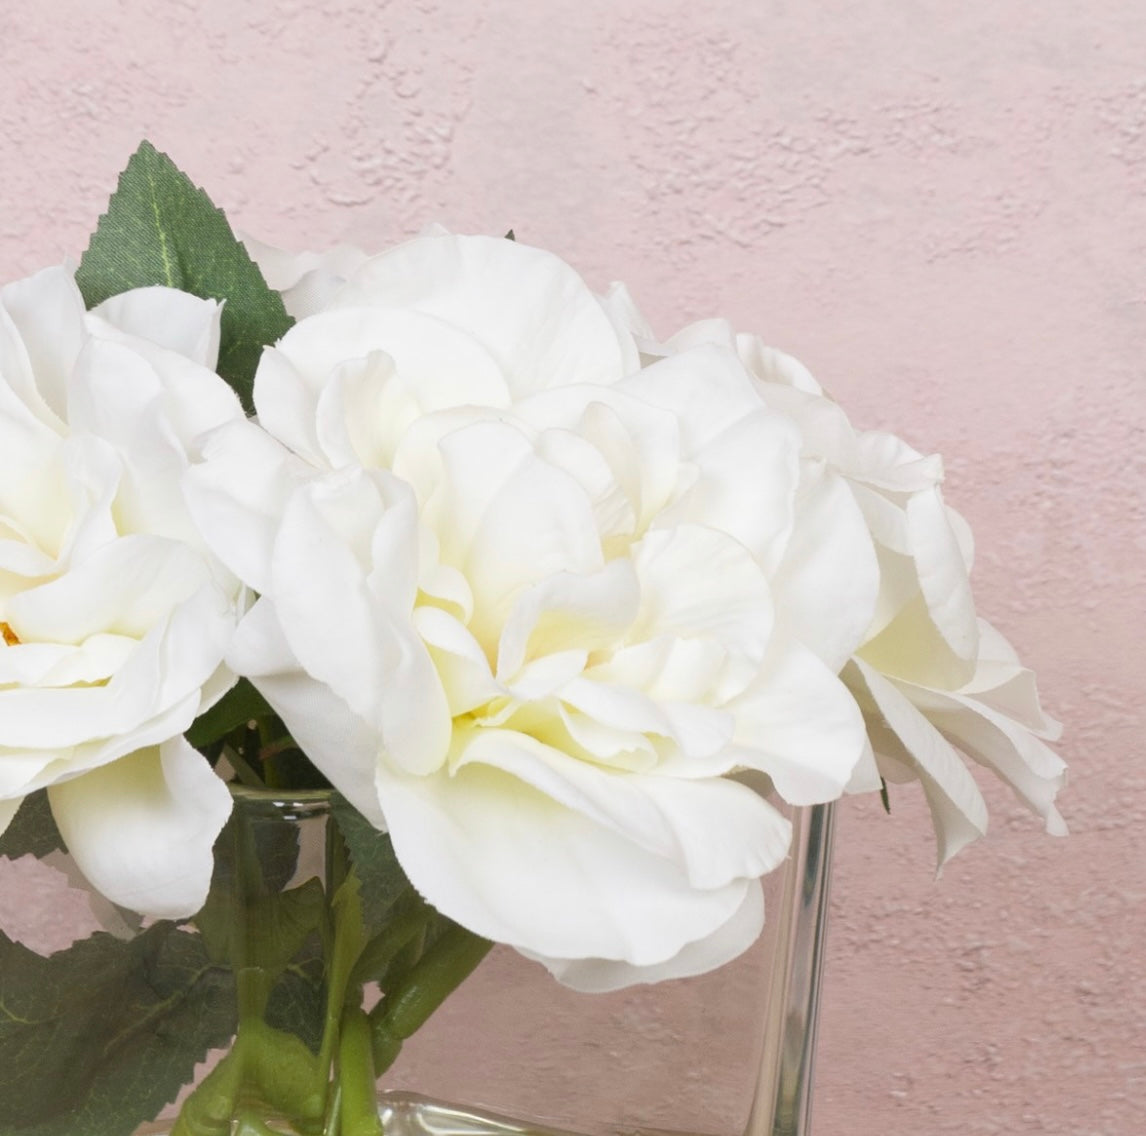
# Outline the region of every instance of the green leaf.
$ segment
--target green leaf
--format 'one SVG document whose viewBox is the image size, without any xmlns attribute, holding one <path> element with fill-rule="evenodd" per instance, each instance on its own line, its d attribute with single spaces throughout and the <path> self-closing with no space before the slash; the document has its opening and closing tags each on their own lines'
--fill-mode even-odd
<svg viewBox="0 0 1146 1136">
<path fill-rule="evenodd" d="M 199 937 L 185 932 L 163 920 L 127 943 L 101 932 L 45 959 L 0 934 L 0 1132 L 11 1136 L 127 1136 L 171 1101 L 210 1049 L 225 1044 L 235 1029 L 234 994 L 230 972 L 211 966 Z"/>
<path fill-rule="evenodd" d="M 14 860 L 29 854 L 42 859 L 53 852 L 64 848 L 64 843 L 56 825 L 49 804 L 46 790 L 39 790 L 26 797 L 8 827 L 0 838 L 0 855 Z"/>
<path fill-rule="evenodd" d="M 395 855 L 389 834 L 379 832 L 341 794 L 334 794 L 331 805 L 332 813 L 345 841 L 351 868 L 360 885 L 359 895 L 365 927 L 368 934 L 373 935 L 385 925 L 389 914 L 399 900 L 411 892 L 411 886 Z"/>
<path fill-rule="evenodd" d="M 223 213 L 166 157 L 145 140 L 130 159 L 81 261 L 75 278 L 89 308 L 132 288 L 160 285 L 181 289 L 200 297 L 226 301 L 222 312 L 219 373 L 228 381 L 250 413 L 254 373 L 263 347 L 278 340 L 292 324 L 279 294 L 270 289 L 259 270 L 232 231 Z"/>
<path fill-rule="evenodd" d="M 270 992 L 265 1014 L 267 1026 L 295 1035 L 314 1053 L 318 1052 L 321 1044 L 326 1000 L 325 983 L 325 963 L 321 937 L 315 935 L 280 976 Z"/>
<path fill-rule="evenodd" d="M 428 926 L 438 916 L 434 910 L 422 901 L 417 905 L 411 904 L 405 909 L 396 908 L 386 923 L 364 946 L 351 972 L 350 985 L 360 985 L 375 980 L 385 991 L 397 977 L 406 973 L 421 957 L 426 943 Z"/>
<path fill-rule="evenodd" d="M 240 799 L 214 845 L 214 862 L 211 886 L 204 906 L 192 919 L 201 933 L 209 956 L 220 964 L 235 960 L 231 940 L 237 924 L 237 910 L 253 910 L 257 904 L 277 898 L 295 874 L 300 848 L 300 828 L 284 817 L 271 803 Z M 292 921 L 305 907 L 307 919 L 319 917 L 322 901 L 313 894 L 316 885 L 321 893 L 319 881 L 313 879 L 293 891 L 302 892 L 302 897 L 286 901 L 291 911 L 285 918 Z M 240 863 L 240 848 L 248 863 Z"/>
<path fill-rule="evenodd" d="M 257 967 L 272 975 L 277 975 L 298 955 L 307 939 L 321 928 L 326 908 L 326 900 L 321 882 L 313 877 L 300 886 L 258 899 L 253 906 L 248 925 L 245 964 Z"/>
<path fill-rule="evenodd" d="M 303 751 L 291 739 L 289 745 L 284 745 L 272 753 L 265 749 L 262 767 L 267 786 L 271 788 L 282 788 L 286 795 L 295 790 L 330 789 L 330 782 L 313 764 Z"/>
<path fill-rule="evenodd" d="M 234 966 L 252 966 L 263 970 L 272 981 L 299 955 L 306 940 L 321 929 L 326 906 L 322 883 L 313 877 L 300 886 L 284 891 L 249 898 L 245 909 L 246 927 L 238 927 L 234 898 L 228 884 L 212 889 L 207 902 L 193 920 L 203 936 L 206 951 L 213 962 Z"/>
<path fill-rule="evenodd" d="M 337 998 L 345 993 L 353 970 L 366 944 L 368 932 L 364 919 L 358 877 L 351 871 L 336 891 L 332 901 L 333 935 L 327 944 L 328 963 L 333 992 Z"/>
<path fill-rule="evenodd" d="M 294 876 L 297 866 L 300 847 L 300 826 L 286 817 L 272 801 L 246 799 L 236 801 L 232 814 L 216 841 L 214 849 L 215 861 L 212 890 L 221 885 L 229 886 L 236 881 L 244 889 L 249 903 L 256 893 L 271 894 L 282 891 Z"/>
<path fill-rule="evenodd" d="M 505 239 L 512 241 L 516 241 L 514 230 L 510 228 L 505 235 Z"/>
<path fill-rule="evenodd" d="M 885 811 L 889 815 L 891 814 L 889 792 L 887 782 L 882 776 L 880 779 L 880 798 Z"/>
<path fill-rule="evenodd" d="M 273 713 L 271 707 L 253 685 L 247 679 L 240 679 L 238 683 L 207 711 L 196 719 L 185 735 L 189 743 L 197 749 L 203 749 L 224 737 L 234 729 L 248 722 Z"/>
</svg>

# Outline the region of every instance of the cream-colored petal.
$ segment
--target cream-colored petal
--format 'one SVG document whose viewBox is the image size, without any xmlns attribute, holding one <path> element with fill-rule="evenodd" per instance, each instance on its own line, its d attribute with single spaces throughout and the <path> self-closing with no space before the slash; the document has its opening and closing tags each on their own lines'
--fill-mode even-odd
<svg viewBox="0 0 1146 1136">
<path fill-rule="evenodd" d="M 214 300 L 202 299 L 187 292 L 165 287 L 144 287 L 117 294 L 97 306 L 88 314 L 88 323 L 98 330 L 102 321 L 121 333 L 149 341 L 211 370 L 215 370 L 218 360 L 222 305 Z"/>
<path fill-rule="evenodd" d="M 545 955 L 620 959 L 639 965 L 655 965 L 675 956 L 686 944 L 708 936 L 734 916 L 755 876 L 784 859 L 788 834 L 771 825 L 771 808 L 750 790 L 725 780 L 684 785 L 667 779 L 601 772 L 518 738 L 518 745 L 494 733 L 485 744 L 484 760 L 470 760 L 449 777 L 392 779 L 379 785 L 396 852 L 411 881 L 439 910 L 480 934 Z"/>
<path fill-rule="evenodd" d="M 460 620 L 446 611 L 430 606 L 422 606 L 415 609 L 413 616 L 414 625 L 426 645 L 449 704 L 450 714 L 455 717 L 472 711 L 493 699 L 504 696 L 505 690 L 495 678 L 481 646 Z"/>
<path fill-rule="evenodd" d="M 504 622 L 521 590 L 556 573 L 588 574 L 602 568 L 603 556 L 591 505 L 582 488 L 567 474 L 539 458 L 523 433 L 514 427 L 494 422 L 479 422 L 445 436 L 440 444 L 445 470 L 445 489 L 440 510 L 432 521 L 441 545 L 442 560 L 462 569 L 474 594 L 474 612 L 469 627 L 488 650 L 493 650 Z"/>
<path fill-rule="evenodd" d="M 628 637 L 630 641 L 660 637 L 712 637 L 725 648 L 757 663 L 763 661 L 773 629 L 774 617 L 771 589 L 760 566 L 744 546 L 720 530 L 697 524 L 684 524 L 651 530 L 633 550 L 633 561 L 640 587 L 640 612 Z"/>
<path fill-rule="evenodd" d="M 376 787 L 377 767 L 383 756 L 378 731 L 358 715 L 324 683 L 315 680 L 304 671 L 288 645 L 274 604 L 264 596 L 254 606 L 237 629 L 226 659 L 235 672 L 249 678 L 286 725 L 292 737 L 337 790 L 376 827 L 385 829 Z"/>
<path fill-rule="evenodd" d="M 78 645 L 99 632 L 140 640 L 182 602 L 211 581 L 202 557 L 185 544 L 140 534 L 123 537 L 106 545 L 56 579 L 13 596 L 7 603 L 6 621 L 23 642 L 45 642 Z"/>
<path fill-rule="evenodd" d="M 909 755 L 926 793 L 936 830 L 940 868 L 963 847 L 986 832 L 988 820 L 985 802 L 974 780 L 953 748 L 895 684 L 863 661 L 857 659 L 844 671 L 848 681 L 861 697 L 866 697 Z"/>
<path fill-rule="evenodd" d="M 757 884 L 746 889 L 743 901 L 732 917 L 710 935 L 685 945 L 674 957 L 661 964 L 641 967 L 619 961 L 592 958 L 578 959 L 560 959 L 548 958 L 526 951 L 522 953 L 540 963 L 563 985 L 583 993 L 607 993 L 638 984 L 649 984 L 696 976 L 717 969 L 736 958 L 755 942 L 763 929 L 765 916 L 762 886 Z"/>
<path fill-rule="evenodd" d="M 560 572 L 525 588 L 519 593 L 501 630 L 497 654 L 497 672 L 500 681 L 510 681 L 527 659 L 570 648 L 596 649 L 609 647 L 622 640 L 637 614 L 639 599 L 638 581 L 630 561 L 612 560 L 598 571 L 582 575 Z"/>
<path fill-rule="evenodd" d="M 774 594 L 783 599 L 777 609 L 778 624 L 784 631 L 814 652 L 832 672 L 838 672 L 869 632 L 880 584 L 878 561 L 864 518 L 843 478 L 824 465 L 806 465 L 795 507 L 795 522 L 785 553 L 772 583 Z"/>
<path fill-rule="evenodd" d="M 970 585 L 961 548 L 953 530 L 938 488 L 913 495 L 906 506 L 908 529 L 922 593 L 926 599 L 928 611 L 942 637 L 959 659 L 975 660 L 978 648 L 978 628 Z"/>
<path fill-rule="evenodd" d="M 570 267 L 549 252 L 499 238 L 443 234 L 414 239 L 368 261 L 353 275 L 336 302 L 346 306 L 366 304 L 413 310 L 430 315 L 472 335 L 500 365 L 516 399 L 533 390 L 579 382 L 610 384 L 639 365 L 632 336 L 617 328 L 585 284 Z"/>
<path fill-rule="evenodd" d="M 1019 798 L 1046 821 L 1048 833 L 1065 836 L 1066 828 L 1054 805 L 1056 796 L 1065 784 L 1067 764 L 1021 723 L 972 696 L 961 693 L 935 692 L 900 681 L 898 688 L 947 739 L 981 764 L 991 769 L 1010 784 Z"/>
<path fill-rule="evenodd" d="M 675 414 L 682 430 L 682 455 L 697 466 L 697 480 L 655 523 L 660 526 L 689 521 L 723 530 L 744 543 L 770 572 L 778 565 L 791 530 L 793 503 L 799 476 L 800 433 L 793 422 L 766 408 L 752 379 L 732 353 L 712 347 L 701 347 L 660 361 L 621 383 L 623 389 Z"/>
<path fill-rule="evenodd" d="M 246 584 L 262 594 L 270 588 L 270 569 L 274 539 L 282 512 L 292 492 L 313 475 L 313 470 L 254 422 L 242 421 L 226 425 L 212 434 L 203 449 L 204 461 L 186 471 L 182 483 L 185 499 L 199 531 L 215 555 Z"/>
<path fill-rule="evenodd" d="M 270 591 L 289 646 L 308 674 L 325 683 L 363 719 L 377 728 L 392 760 L 400 767 L 425 773 L 441 765 L 448 745 L 450 717 L 445 695 L 430 657 L 412 622 L 417 541 L 409 491 L 388 474 L 347 471 L 304 486 L 288 503 L 275 544 Z M 399 524 L 391 529 L 387 522 L 396 516 Z"/>
<path fill-rule="evenodd" d="M 794 641 L 777 642 L 753 684 L 728 706 L 736 721 L 735 751 L 741 764 L 769 774 L 780 796 L 795 806 L 820 803 L 840 797 L 865 751 L 866 735 L 859 707 L 837 676 L 815 654 Z"/>
<path fill-rule="evenodd" d="M 53 814 L 66 846 L 91 884 L 114 903 L 138 912 L 162 918 L 184 918 L 196 912 L 206 899 L 214 864 L 212 846 L 232 810 L 230 794 L 203 757 L 179 737 L 160 746 L 142 750 L 78 777 L 48 788 Z"/>
<path fill-rule="evenodd" d="M 276 349 L 287 356 L 312 387 L 319 390 L 336 366 L 382 351 L 393 361 L 396 373 L 423 413 L 470 404 L 504 407 L 510 404 L 510 394 L 500 366 L 474 335 L 450 322 L 416 309 L 391 310 L 383 306 L 365 305 L 358 307 L 340 307 L 296 324 L 279 342 Z"/>
<path fill-rule="evenodd" d="M 0 304 L 17 329 L 25 350 L 38 397 L 25 390 L 26 403 L 47 421 L 52 421 L 39 407 L 47 408 L 57 422 L 68 420 L 67 393 L 69 377 L 84 340 L 84 302 L 71 272 L 60 266 L 43 270 L 30 277 L 7 284 L 0 291 Z"/>
</svg>

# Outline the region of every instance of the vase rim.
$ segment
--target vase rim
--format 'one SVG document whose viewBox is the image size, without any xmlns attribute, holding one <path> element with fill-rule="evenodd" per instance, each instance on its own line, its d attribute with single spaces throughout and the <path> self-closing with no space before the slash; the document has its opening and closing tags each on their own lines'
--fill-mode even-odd
<svg viewBox="0 0 1146 1136">
<path fill-rule="evenodd" d="M 329 803 L 335 791 L 333 788 L 299 789 L 264 787 L 256 787 L 233 781 L 225 783 L 233 798 L 246 801 L 275 804 L 295 804 L 308 805 Z"/>
</svg>

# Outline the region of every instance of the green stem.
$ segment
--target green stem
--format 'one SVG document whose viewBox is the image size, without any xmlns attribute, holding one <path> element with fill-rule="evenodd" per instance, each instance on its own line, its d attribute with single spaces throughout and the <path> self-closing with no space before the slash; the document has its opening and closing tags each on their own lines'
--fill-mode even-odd
<svg viewBox="0 0 1146 1136">
<path fill-rule="evenodd" d="M 344 921 L 336 910 L 332 912 L 334 897 L 346 878 L 348 867 L 345 847 L 333 818 L 328 818 L 326 824 L 326 867 L 325 892 L 327 899 L 328 924 L 324 932 L 327 942 L 326 996 L 323 1031 L 317 1063 L 318 1074 L 323 1080 L 329 1094 L 330 1072 L 337 1047 L 342 1006 L 345 998 L 347 975 L 343 974 L 341 942 L 345 934 Z M 329 1114 L 329 1096 L 326 1109 Z"/>
<path fill-rule="evenodd" d="M 384 925 L 367 941 L 360 880 L 351 861 L 349 848 L 333 817 L 327 818 L 325 904 L 314 880 L 281 896 L 265 880 L 251 823 L 237 816 L 230 832 L 232 872 L 222 878 L 206 928 L 211 926 L 218 955 L 228 960 L 235 975 L 238 1023 L 231 1051 L 187 1098 L 171 1136 L 268 1136 L 271 1130 L 263 1108 L 308 1136 L 384 1136 L 377 1108 L 376 1083 L 410 1037 L 479 964 L 493 944 L 436 914 L 426 903 L 404 893 L 394 904 Z M 290 962 L 289 956 L 317 924 L 321 928 L 325 957 L 323 1027 L 317 1056 L 296 1034 L 272 1027 L 265 1019 L 273 986 Z M 364 983 L 377 980 L 385 991 L 382 1001 L 368 1014 L 361 1009 Z M 435 939 L 433 929 L 447 926 Z M 427 933 L 433 941 L 423 950 Z"/>
<path fill-rule="evenodd" d="M 377 1074 L 385 1071 L 397 1056 L 403 1041 L 412 1035 L 473 971 L 492 947 L 492 943 L 455 924 L 444 932 L 409 972 L 401 978 L 369 1015 L 373 1043 L 374 1063 Z"/>
<path fill-rule="evenodd" d="M 348 1009 L 343 1017 L 340 1041 L 338 1082 L 341 1090 L 341 1100 L 338 1113 L 343 1136 L 383 1136 L 376 1095 L 376 1079 L 372 1051 L 370 1022 L 362 1009 Z"/>
<path fill-rule="evenodd" d="M 327 1105 L 323 1129 L 323 1136 L 340 1136 L 341 1099 L 342 1095 L 341 1084 L 336 1080 L 330 1093 Z"/>
<path fill-rule="evenodd" d="M 264 1103 L 291 1121 L 299 1131 L 312 1131 L 323 1114 L 331 1061 L 316 1072 L 314 1055 L 297 1036 L 270 1027 L 265 1019 L 278 962 L 268 963 L 267 936 L 276 934 L 275 913 L 263 874 L 252 829 L 240 809 L 236 814 L 230 832 L 233 874 L 228 887 L 229 925 L 227 956 L 234 974 L 238 1023 L 230 1052 L 184 1103 L 173 1136 L 231 1136 L 235 1123 L 239 1132 L 255 1133 L 270 1132 L 258 1117 L 257 1109 Z"/>
<path fill-rule="evenodd" d="M 234 1136 L 282 1136 L 267 1125 L 256 1111 L 250 1110 L 241 1110 L 236 1117 L 237 1127 L 234 1132 Z"/>
<path fill-rule="evenodd" d="M 229 1136 L 241 1078 L 240 1064 L 233 1048 L 187 1097 L 174 1124 L 171 1136 Z"/>
<path fill-rule="evenodd" d="M 273 762 L 267 762 L 264 757 L 264 751 L 273 741 L 270 722 L 265 716 L 256 720 L 254 735 L 251 740 L 254 744 L 255 751 L 258 755 L 265 783 L 270 788 L 282 788 L 277 768 Z"/>
<path fill-rule="evenodd" d="M 265 782 L 242 756 L 236 748 L 230 745 L 225 745 L 222 752 L 227 761 L 234 770 L 240 782 L 248 787 L 261 789 L 266 787 Z"/>
</svg>

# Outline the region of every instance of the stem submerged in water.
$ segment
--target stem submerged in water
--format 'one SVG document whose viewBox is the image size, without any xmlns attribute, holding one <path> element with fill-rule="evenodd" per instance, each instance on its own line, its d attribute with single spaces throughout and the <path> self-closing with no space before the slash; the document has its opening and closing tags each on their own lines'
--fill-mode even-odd
<svg viewBox="0 0 1146 1136">
<path fill-rule="evenodd" d="M 348 1010 L 343 1018 L 340 1042 L 338 1077 L 341 1094 L 339 1112 L 342 1136 L 383 1136 L 377 1101 L 375 1072 L 368 1018 L 361 1009 Z"/>
<path fill-rule="evenodd" d="M 287 889 L 273 865 L 260 863 L 260 850 L 275 844 L 257 837 L 258 813 L 248 814 L 240 799 L 221 856 L 230 859 L 229 870 L 220 871 L 210 902 L 196 921 L 214 946 L 216 959 L 229 965 L 235 977 L 238 1023 L 231 1049 L 185 1101 L 171 1136 L 280 1136 L 285 1130 L 301 1136 L 383 1136 L 375 1081 L 395 1060 L 405 1039 L 411 1036 L 476 967 L 492 944 L 440 917 L 407 887 L 371 938 L 367 933 L 361 882 L 335 816 L 325 814 L 325 869 L 322 889 L 313 881 Z M 319 933 L 324 957 L 322 1026 L 316 1053 L 295 1033 L 271 1025 L 266 1017 L 278 982 L 297 965 L 298 951 Z M 373 980 L 383 984 L 383 998 L 369 1015 L 363 1009 L 364 986 Z"/>
</svg>

